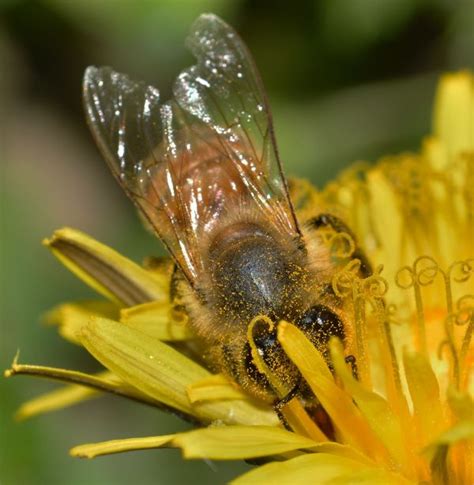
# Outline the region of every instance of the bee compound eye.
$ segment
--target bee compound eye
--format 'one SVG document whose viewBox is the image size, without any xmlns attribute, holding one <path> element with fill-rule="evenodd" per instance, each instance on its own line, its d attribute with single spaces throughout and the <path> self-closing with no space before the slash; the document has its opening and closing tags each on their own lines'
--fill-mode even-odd
<svg viewBox="0 0 474 485">
<path fill-rule="evenodd" d="M 307 310 L 296 322 L 298 327 L 304 332 L 317 347 L 327 344 L 330 338 L 334 336 L 343 340 L 345 336 L 343 321 L 329 308 L 323 305 L 314 305 Z"/>
</svg>

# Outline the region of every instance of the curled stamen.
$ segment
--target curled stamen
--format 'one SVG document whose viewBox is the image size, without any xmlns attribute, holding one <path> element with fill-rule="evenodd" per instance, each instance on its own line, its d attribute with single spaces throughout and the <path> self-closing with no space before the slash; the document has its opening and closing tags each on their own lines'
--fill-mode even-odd
<svg viewBox="0 0 474 485">
<path fill-rule="evenodd" d="M 341 259 L 348 258 L 354 254 L 356 248 L 354 241 L 352 237 L 348 234 L 344 232 L 335 233 L 331 236 L 330 241 L 331 249 L 334 256 Z"/>
<path fill-rule="evenodd" d="M 448 276 L 458 283 L 463 283 L 469 280 L 469 279 L 474 272 L 474 259 L 468 259 L 463 261 L 458 261 L 450 265 L 447 272 Z"/>
<path fill-rule="evenodd" d="M 383 268 L 380 266 L 378 273 L 375 274 L 363 280 L 362 281 L 363 288 L 364 292 L 369 299 L 382 299 L 388 290 L 388 282 L 379 274 Z"/>
<path fill-rule="evenodd" d="M 405 290 L 413 289 L 416 311 L 416 326 L 414 329 L 415 345 L 418 350 L 425 355 L 428 355 L 427 347 L 425 323 L 425 308 L 421 288 L 432 284 L 438 273 L 442 272 L 434 259 L 427 256 L 421 256 L 415 260 L 412 266 L 404 266 L 395 274 L 395 282 L 398 287 Z"/>
<path fill-rule="evenodd" d="M 361 264 L 359 259 L 354 259 L 349 262 L 342 270 L 336 273 L 332 279 L 332 288 L 336 296 L 342 298 L 351 297 L 353 294 L 354 285 L 354 281 L 358 278 L 357 273 L 359 272 Z"/>
<path fill-rule="evenodd" d="M 426 256 L 421 256 L 415 260 L 413 266 L 414 272 L 416 276 L 417 281 L 420 286 L 427 286 L 433 283 L 436 277 L 440 270 L 438 264 L 432 257 Z"/>
<path fill-rule="evenodd" d="M 453 322 L 457 327 L 465 326 L 466 328 L 463 336 L 459 354 L 459 362 L 461 367 L 460 371 L 459 382 L 461 388 L 465 387 L 472 363 L 469 363 L 469 358 L 468 358 L 472 337 L 474 330 L 474 295 L 465 295 L 458 300 L 457 305 L 458 310 L 453 317 Z"/>
<path fill-rule="evenodd" d="M 439 344 L 437 348 L 436 357 L 437 355 L 438 360 L 442 360 L 443 358 L 443 353 L 445 348 L 448 347 L 449 347 L 449 342 L 447 339 L 443 339 Z"/>
<path fill-rule="evenodd" d="M 280 398 L 286 396 L 286 390 L 282 384 L 276 380 L 273 374 L 263 359 L 255 342 L 253 334 L 254 328 L 259 322 L 263 322 L 268 328 L 268 332 L 272 332 L 274 329 L 274 323 L 267 315 L 259 315 L 252 319 L 247 328 L 247 340 L 250 346 L 253 361 L 258 371 L 266 377 L 272 388 Z"/>
</svg>

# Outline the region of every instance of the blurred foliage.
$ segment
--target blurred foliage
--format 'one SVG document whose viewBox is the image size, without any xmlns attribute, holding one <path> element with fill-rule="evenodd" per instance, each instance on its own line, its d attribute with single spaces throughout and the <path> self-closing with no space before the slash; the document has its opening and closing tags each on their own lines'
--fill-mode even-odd
<svg viewBox="0 0 474 485">
<path fill-rule="evenodd" d="M 54 331 L 38 324 L 41 313 L 60 301 L 91 297 L 91 293 L 56 263 L 38 243 L 57 227 L 67 224 L 84 230 L 137 260 L 162 250 L 153 238 L 146 233 L 98 155 L 84 124 L 80 91 L 82 73 L 88 64 L 107 65 L 155 85 L 167 96 L 175 74 L 193 60 L 184 48 L 184 37 L 195 16 L 210 10 L 231 23 L 242 35 L 257 61 L 272 105 L 280 151 L 287 173 L 307 177 L 320 185 L 353 160 L 373 160 L 385 153 L 415 149 L 430 126 L 430 107 L 437 75 L 442 71 L 474 66 L 474 3 L 470 1 L 430 0 L 350 0 L 285 1 L 165 0 L 132 1 L 116 0 L 0 0 L 0 117 L 1 211 L 1 368 L 7 367 L 19 345 L 23 361 L 90 370 L 96 365 L 81 350 L 59 340 Z M 185 428 L 175 419 L 107 396 L 51 416 L 20 424 L 13 422 L 14 411 L 21 401 L 51 387 L 47 383 L 18 379 L 0 382 L 0 481 L 7 485 L 28 484 L 187 483 L 222 483 L 241 472 L 245 464 L 182 463 L 176 451 L 148 452 L 82 462 L 68 457 L 66 449 L 81 442 L 170 432 Z"/>
</svg>

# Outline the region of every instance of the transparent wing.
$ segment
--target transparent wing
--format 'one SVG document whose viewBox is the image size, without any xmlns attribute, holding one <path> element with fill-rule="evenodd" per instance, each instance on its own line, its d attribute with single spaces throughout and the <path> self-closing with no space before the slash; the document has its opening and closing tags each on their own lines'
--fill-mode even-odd
<svg viewBox="0 0 474 485">
<path fill-rule="evenodd" d="M 221 20 L 212 15 L 201 15 L 193 26 L 187 42 L 198 63 L 179 75 L 173 88 L 174 100 L 162 103 L 157 89 L 106 68 L 88 67 L 84 80 L 84 99 L 88 120 L 95 138 L 113 173 L 167 247 L 193 285 L 205 268 L 201 241 L 225 219 L 240 210 L 259 211 L 278 231 L 297 236 L 299 232 L 276 150 L 269 111 L 260 80 L 249 53 L 235 32 Z"/>
</svg>

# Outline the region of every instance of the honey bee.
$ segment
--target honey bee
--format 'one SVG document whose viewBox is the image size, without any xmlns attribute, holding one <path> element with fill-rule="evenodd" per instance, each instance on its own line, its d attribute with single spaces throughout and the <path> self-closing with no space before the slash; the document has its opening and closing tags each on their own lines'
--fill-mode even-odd
<svg viewBox="0 0 474 485">
<path fill-rule="evenodd" d="M 174 84 L 172 100 L 162 102 L 158 90 L 141 82 L 135 82 L 107 67 L 88 67 L 84 79 L 84 99 L 88 122 L 98 146 L 119 183 L 168 250 L 176 265 L 173 286 L 188 313 L 190 324 L 205 351 L 205 357 L 216 371 L 224 372 L 251 395 L 269 401 L 276 400 L 276 391 L 255 363 L 247 337 L 249 323 L 262 314 L 276 323 L 283 320 L 295 323 L 323 353 L 330 336 L 338 336 L 350 350 L 351 332 L 343 310 L 330 285 L 334 267 L 329 249 L 314 235 L 323 227 L 339 232 L 349 230 L 340 220 L 328 214 L 319 214 L 302 226 L 297 220 L 279 158 L 267 99 L 258 73 L 249 52 L 235 31 L 215 15 L 205 14 L 196 19 L 186 42 L 198 62 L 180 73 Z M 256 324 L 253 337 L 259 354 L 272 373 L 290 390 L 299 386 L 300 376 L 279 345 L 275 330 Z M 358 249 L 362 272 L 370 273 L 369 264 Z"/>
</svg>

